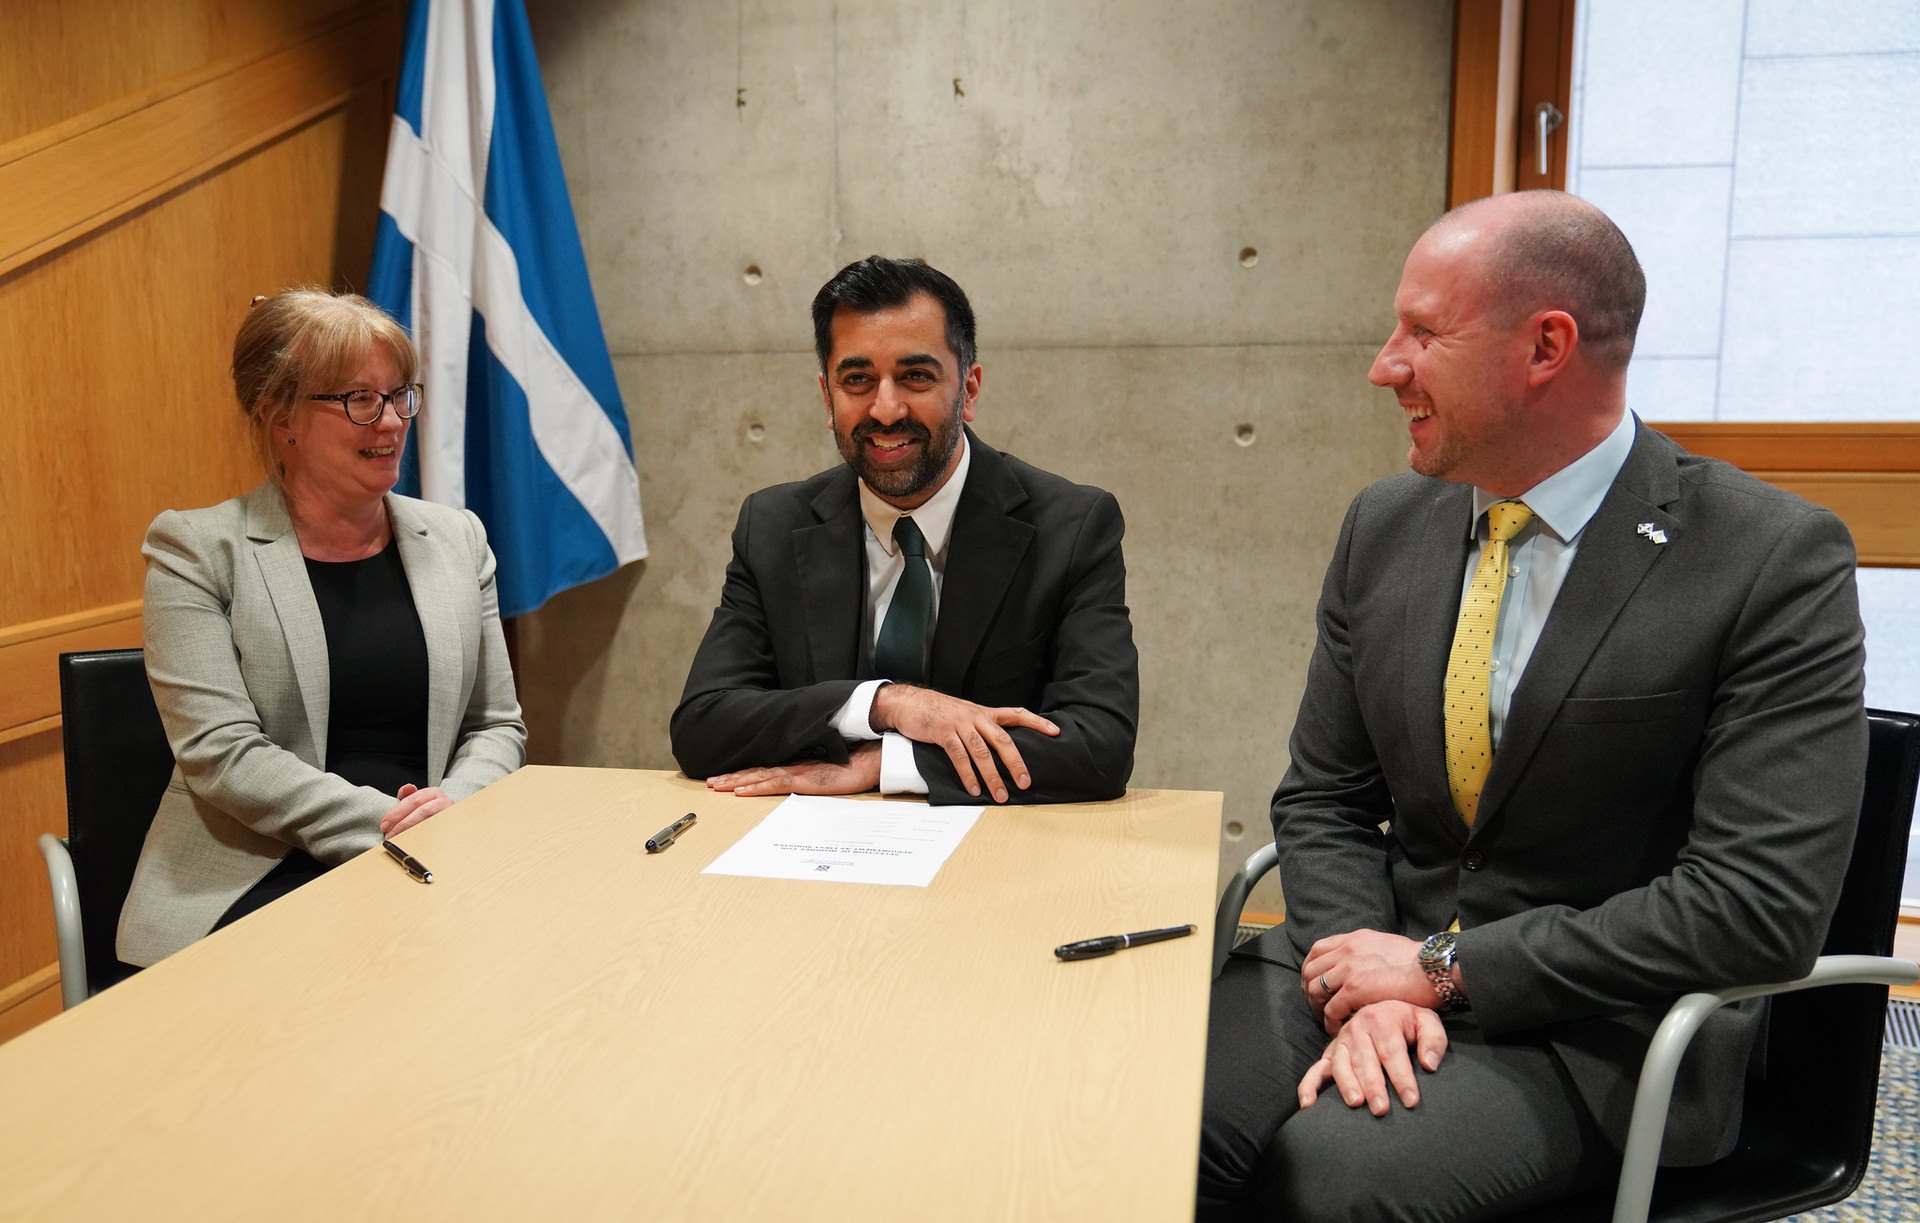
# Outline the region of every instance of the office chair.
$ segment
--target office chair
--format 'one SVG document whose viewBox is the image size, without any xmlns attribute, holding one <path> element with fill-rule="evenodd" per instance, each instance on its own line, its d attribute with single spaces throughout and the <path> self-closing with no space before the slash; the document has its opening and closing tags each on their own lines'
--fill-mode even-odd
<svg viewBox="0 0 1920 1223">
<path fill-rule="evenodd" d="M 1814 971 L 1797 981 L 1689 994 L 1675 1002 L 1656 1033 L 1642 1069 L 1620 1180 L 1611 1196 L 1603 1190 L 1514 1218 L 1530 1220 L 1692 1223 L 1758 1223 L 1841 1201 L 1857 1189 L 1870 1156 L 1888 985 L 1920 982 L 1920 965 L 1890 957 L 1920 770 L 1920 715 L 1869 709 L 1870 743 L 1859 826 L 1836 911 Z M 1728 1157 L 1702 1168 L 1657 1168 L 1673 1082 L 1687 1045 L 1709 1014 L 1723 1004 L 1772 995 L 1765 1056 L 1766 1076 L 1748 1083 L 1738 1145 Z M 1251 856 L 1226 889 L 1215 925 L 1215 976 L 1233 945 L 1240 911 L 1253 884 L 1277 863 L 1277 848 L 1269 843 Z"/>
<path fill-rule="evenodd" d="M 114 951 L 118 919 L 150 824 L 175 764 L 147 680 L 142 649 L 119 649 L 61 654 L 59 666 L 69 836 L 64 841 L 46 833 L 37 840 L 48 870 L 55 919 L 63 1008 L 70 1008 L 138 971 L 119 961 Z"/>
</svg>

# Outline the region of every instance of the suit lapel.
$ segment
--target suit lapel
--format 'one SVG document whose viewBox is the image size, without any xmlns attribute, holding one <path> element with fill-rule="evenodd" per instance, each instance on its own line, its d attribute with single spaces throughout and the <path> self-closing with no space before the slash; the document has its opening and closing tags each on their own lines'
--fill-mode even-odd
<svg viewBox="0 0 1920 1223">
<path fill-rule="evenodd" d="M 1576 555 L 1513 697 L 1481 802 L 1482 818 L 1498 818 L 1501 804 L 1521 776 L 1568 693 L 1644 576 L 1666 551 L 1640 535 L 1638 525 L 1647 522 L 1673 536 L 1683 528 L 1667 510 L 1680 496 L 1674 444 L 1640 424 L 1635 443 L 1613 486 L 1581 533 Z"/>
<path fill-rule="evenodd" d="M 1457 621 L 1466 560 L 1471 544 L 1472 493 L 1465 485 L 1446 485 L 1434 496 L 1406 578 L 1408 597 L 1404 638 L 1404 687 L 1405 718 L 1413 759 L 1422 762 L 1422 783 L 1436 798 L 1438 810 L 1452 811 L 1452 799 L 1446 772 L 1444 721 L 1444 691 L 1447 662 Z M 1464 844 L 1468 832 L 1464 822 L 1456 819 L 1441 821 L 1451 836 Z"/>
<path fill-rule="evenodd" d="M 865 605 L 863 520 L 851 469 L 842 469 L 810 505 L 818 522 L 795 529 L 791 535 L 815 683 L 859 676 L 861 610 Z"/>
<path fill-rule="evenodd" d="M 280 488 L 269 480 L 248 496 L 246 504 L 247 532 L 264 585 L 273 604 L 285 640 L 295 680 L 306 713 L 316 768 L 325 766 L 330 705 L 330 675 L 325 632 L 303 558 Z"/>
<path fill-rule="evenodd" d="M 929 666 L 930 684 L 944 692 L 959 693 L 994 616 L 1008 592 L 1036 532 L 1032 524 L 1010 516 L 1010 512 L 1025 502 L 1028 495 L 997 452 L 977 441 L 968 430 L 971 467 L 956 510 L 949 542 Z"/>
<path fill-rule="evenodd" d="M 389 518 L 425 641 L 428 666 L 428 732 L 430 784 L 439 784 L 438 763 L 451 759 L 463 658 L 477 655 L 477 642 L 470 652 L 461 638 L 461 617 L 446 614 L 445 609 L 459 606 L 459 592 L 449 587 L 450 575 L 442 559 L 454 541 L 444 541 L 437 549 L 426 525 L 403 500 L 390 495 L 386 500 Z"/>
</svg>

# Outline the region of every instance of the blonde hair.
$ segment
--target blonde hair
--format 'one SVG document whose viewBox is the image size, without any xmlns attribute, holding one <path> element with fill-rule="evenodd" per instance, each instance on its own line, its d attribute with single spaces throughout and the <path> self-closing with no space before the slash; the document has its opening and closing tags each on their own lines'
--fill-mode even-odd
<svg viewBox="0 0 1920 1223">
<path fill-rule="evenodd" d="M 279 479 L 280 465 L 272 446 L 273 430 L 284 427 L 294 408 L 321 387 L 331 387 L 353 374 L 379 346 L 394 360 L 403 382 L 413 383 L 418 369 L 418 356 L 405 330 L 376 304 L 357 294 L 337 294 L 316 287 L 300 287 L 256 300 L 236 335 L 231 370 L 236 396 L 255 450 L 269 476 Z"/>
</svg>

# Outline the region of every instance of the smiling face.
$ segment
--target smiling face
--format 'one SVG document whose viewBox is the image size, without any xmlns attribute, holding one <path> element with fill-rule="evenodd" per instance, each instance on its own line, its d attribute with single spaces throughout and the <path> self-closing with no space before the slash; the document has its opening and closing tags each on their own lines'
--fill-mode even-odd
<svg viewBox="0 0 1920 1223">
<path fill-rule="evenodd" d="M 295 405 L 275 443 L 283 471 L 282 481 L 290 500 L 345 507 L 376 501 L 392 489 L 399 475 L 401 456 L 411 422 L 400 419 L 389 404 L 372 426 L 352 424 L 338 402 L 305 400 Z M 405 382 L 392 353 L 377 343 L 350 375 L 329 386 L 314 388 L 314 393 L 337 393 L 363 389 L 392 392 Z"/>
<path fill-rule="evenodd" d="M 958 464 L 962 423 L 972 421 L 982 373 L 978 364 L 962 371 L 945 338 L 945 313 L 929 294 L 917 293 L 902 305 L 863 314 L 841 306 L 831 323 L 831 345 L 820 383 L 838 448 L 844 459 L 873 491 L 901 510 L 923 505 L 946 481 Z"/>
<path fill-rule="evenodd" d="M 1369 369 L 1369 381 L 1393 391 L 1405 415 L 1410 436 L 1409 463 L 1420 474 L 1481 487 L 1502 495 L 1518 495 L 1531 487 L 1526 399 L 1531 342 L 1525 322 L 1508 319 L 1486 301 L 1484 269 L 1486 234 L 1467 225 L 1430 229 L 1408 255 L 1395 301 L 1396 327 Z"/>
</svg>

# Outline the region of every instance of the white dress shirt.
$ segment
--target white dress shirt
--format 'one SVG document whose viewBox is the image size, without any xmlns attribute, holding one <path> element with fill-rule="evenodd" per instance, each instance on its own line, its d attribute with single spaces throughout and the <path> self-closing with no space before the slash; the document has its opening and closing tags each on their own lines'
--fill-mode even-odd
<svg viewBox="0 0 1920 1223">
<path fill-rule="evenodd" d="M 964 432 L 960 439 L 960 459 L 950 478 L 923 505 L 905 513 L 882 499 L 862 481 L 856 482 L 866 528 L 864 536 L 868 585 L 861 629 L 870 648 L 875 644 L 906 562 L 893 541 L 894 522 L 903 515 L 912 517 L 924 537 L 932 587 L 932 625 L 938 622 L 945 565 L 955 512 L 970 466 L 970 450 Z M 831 721 L 835 729 L 848 743 L 881 739 L 881 792 L 925 794 L 929 789 L 915 762 L 912 741 L 894 731 L 881 734 L 872 729 L 870 720 L 873 700 L 884 679 L 862 681 Z"/>
<path fill-rule="evenodd" d="M 1509 543 L 1509 575 L 1498 618 L 1493 645 L 1490 693 L 1491 740 L 1497 749 L 1513 694 L 1532 655 L 1575 556 L 1581 534 L 1614 482 L 1633 445 L 1636 418 L 1624 410 L 1616 427 L 1590 451 L 1517 498 L 1505 498 L 1475 487 L 1469 531 L 1475 543 L 1467 560 L 1462 589 L 1463 599 L 1486 544 L 1487 508 L 1503 500 L 1520 500 L 1533 510 L 1535 518 Z"/>
</svg>

